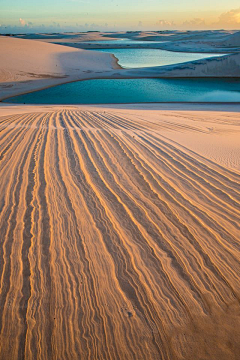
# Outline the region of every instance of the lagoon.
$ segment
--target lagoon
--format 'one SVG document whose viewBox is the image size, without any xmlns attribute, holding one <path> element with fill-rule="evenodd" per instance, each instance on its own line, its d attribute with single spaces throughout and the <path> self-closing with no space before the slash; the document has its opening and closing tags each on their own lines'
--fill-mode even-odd
<svg viewBox="0 0 240 360">
<path fill-rule="evenodd" d="M 103 79 L 80 81 L 61 85 L 35 92 L 15 97 L 5 100 L 5 102 L 35 104 L 102 104 L 125 103 L 140 103 L 165 102 L 240 102 L 240 79 L 204 79 L 199 79 L 107 79 Z"/>
<path fill-rule="evenodd" d="M 160 66 L 169 65 L 202 59 L 217 56 L 223 56 L 223 54 L 194 53 L 174 52 L 158 49 L 153 49 L 149 48 L 147 49 L 127 48 L 122 49 L 94 49 L 94 51 L 100 51 L 109 53 L 114 54 L 118 61 L 119 65 L 125 68 L 138 68 L 145 67 Z"/>
</svg>

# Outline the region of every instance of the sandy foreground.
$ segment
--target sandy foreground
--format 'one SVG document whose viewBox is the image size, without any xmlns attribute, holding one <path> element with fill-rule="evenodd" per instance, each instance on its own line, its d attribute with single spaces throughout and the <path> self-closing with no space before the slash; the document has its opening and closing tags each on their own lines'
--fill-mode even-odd
<svg viewBox="0 0 240 360">
<path fill-rule="evenodd" d="M 240 186 L 239 105 L 142 105 L 119 106 L 35 106 L 5 105 L 0 107 L 0 160 L 1 236 L 0 259 L 1 288 L 0 303 L 0 359 L 102 359 L 237 360 L 240 352 L 240 285 L 239 281 L 240 265 L 239 227 L 240 211 Z"/>
</svg>

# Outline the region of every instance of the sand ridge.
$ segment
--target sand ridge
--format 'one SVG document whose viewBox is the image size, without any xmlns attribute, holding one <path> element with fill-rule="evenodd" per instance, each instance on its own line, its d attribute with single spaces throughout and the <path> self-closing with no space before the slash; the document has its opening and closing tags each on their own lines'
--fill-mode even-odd
<svg viewBox="0 0 240 360">
<path fill-rule="evenodd" d="M 240 269 L 239 225 L 240 203 L 239 173 L 188 150 L 166 135 L 166 131 L 178 116 L 187 117 L 183 112 L 148 113 L 109 109 L 79 107 L 5 115 L 0 118 L 1 234 L 0 269 L 0 359 L 162 359 L 166 360 L 235 359 L 239 353 L 240 297 L 239 273 Z M 220 125 L 224 118 L 230 127 L 237 119 L 237 113 L 212 114 Z M 190 130 L 189 121 L 198 115 L 189 113 L 185 131 L 196 131 L 200 125 Z M 170 132 L 179 131 L 175 123 Z M 207 112 L 200 115 L 207 118 Z"/>
</svg>

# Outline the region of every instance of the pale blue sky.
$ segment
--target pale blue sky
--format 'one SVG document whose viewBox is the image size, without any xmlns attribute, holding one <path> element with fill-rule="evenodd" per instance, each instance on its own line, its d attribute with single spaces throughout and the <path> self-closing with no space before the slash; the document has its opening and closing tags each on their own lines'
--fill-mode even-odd
<svg viewBox="0 0 240 360">
<path fill-rule="evenodd" d="M 177 29 L 212 29 L 217 28 L 240 29 L 240 5 L 239 0 L 203 0 L 199 1 L 187 0 L 120 0 L 104 0 L 106 1 L 93 0 L 89 1 L 85 0 L 0 0 L 0 15 L 1 33 L 5 27 L 6 31 L 14 28 L 16 31 L 29 32 L 37 30 L 54 31 L 58 29 L 71 31 L 80 30 L 78 31 L 95 29 L 104 30 L 134 30 L 157 30 L 174 28 Z"/>
</svg>

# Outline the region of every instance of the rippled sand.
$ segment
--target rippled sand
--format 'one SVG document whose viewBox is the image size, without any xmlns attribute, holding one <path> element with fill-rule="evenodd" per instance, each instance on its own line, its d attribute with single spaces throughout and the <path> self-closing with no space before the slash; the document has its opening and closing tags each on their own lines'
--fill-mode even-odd
<svg viewBox="0 0 240 360">
<path fill-rule="evenodd" d="M 240 349 L 240 244 L 239 240 L 240 198 L 240 173 L 188 150 L 162 135 L 161 117 L 153 123 L 149 118 L 131 117 L 129 113 L 109 111 L 69 110 L 8 115 L 1 118 L 0 157 L 1 240 L 0 255 L 0 359 L 56 360 L 75 359 L 105 359 L 224 360 L 239 359 Z M 225 113 L 225 118 L 232 122 L 238 116 Z"/>
</svg>

